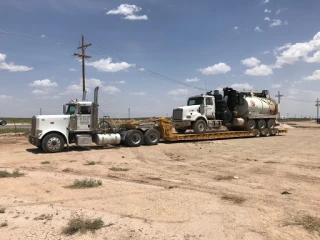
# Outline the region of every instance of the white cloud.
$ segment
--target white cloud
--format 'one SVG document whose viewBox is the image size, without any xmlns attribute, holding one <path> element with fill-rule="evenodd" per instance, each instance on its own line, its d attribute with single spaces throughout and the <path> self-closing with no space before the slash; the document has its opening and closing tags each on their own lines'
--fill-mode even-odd
<svg viewBox="0 0 320 240">
<path fill-rule="evenodd" d="M 266 13 L 271 13 L 273 11 L 266 9 L 263 11 Z"/>
<path fill-rule="evenodd" d="M 236 26 L 235 25 L 234 30 L 238 30 L 239 28 L 240 27 Z"/>
<path fill-rule="evenodd" d="M 147 94 L 144 92 L 130 92 L 131 95 L 143 96 Z"/>
<path fill-rule="evenodd" d="M 269 3 L 269 0 L 263 0 L 265 1 L 262 3 L 266 4 L 264 3 Z"/>
<path fill-rule="evenodd" d="M 273 74 L 273 71 L 269 66 L 265 65 L 262 64 L 262 65 L 257 66 L 251 69 L 247 69 L 245 72 L 246 75 L 257 76 L 267 76 Z"/>
<path fill-rule="evenodd" d="M 286 44 L 280 47 L 275 48 L 274 53 L 276 54 L 281 51 L 285 49 L 287 49 L 291 47 L 293 45 L 290 43 L 286 43 Z"/>
<path fill-rule="evenodd" d="M 277 58 L 275 66 L 277 68 L 281 68 L 283 65 L 288 64 L 293 64 L 298 61 L 303 60 L 307 62 L 312 62 L 317 60 L 318 56 L 317 52 L 311 57 L 307 56 L 311 53 L 315 51 L 320 51 L 320 32 L 318 32 L 314 37 L 313 39 L 308 42 L 298 43 L 291 45 L 289 48 L 278 55 L 275 57 Z"/>
<path fill-rule="evenodd" d="M 126 70 L 131 67 L 132 67 L 136 66 L 134 64 L 130 64 L 126 62 L 112 63 L 112 58 L 108 58 L 106 59 L 102 59 L 98 61 L 92 62 L 88 62 L 87 65 L 95 68 L 99 71 L 106 72 L 117 72 L 121 71 Z"/>
<path fill-rule="evenodd" d="M 33 90 L 32 93 L 33 94 L 37 96 L 43 96 L 48 94 L 48 91 L 47 90 L 43 90 L 35 89 L 37 90 Z"/>
<path fill-rule="evenodd" d="M 202 74 L 207 75 L 212 75 L 223 74 L 229 72 L 231 69 L 231 67 L 225 64 L 226 63 L 219 63 L 212 66 L 208 66 L 207 68 L 199 69 L 197 70 L 200 71 Z"/>
<path fill-rule="evenodd" d="M 125 84 L 127 82 L 123 80 L 120 81 L 112 82 L 114 84 Z"/>
<path fill-rule="evenodd" d="M 250 58 L 246 58 L 248 59 L 241 60 L 242 64 L 248 67 L 254 67 L 260 64 L 260 60 L 256 59 L 258 58 L 252 57 Z"/>
<path fill-rule="evenodd" d="M 269 17 L 265 17 L 264 20 L 267 21 L 271 21 Z"/>
<path fill-rule="evenodd" d="M 320 63 L 320 51 L 317 51 L 317 53 L 316 51 L 312 57 L 306 57 L 306 62 L 313 63 Z"/>
<path fill-rule="evenodd" d="M 184 81 L 189 82 L 197 82 L 201 80 L 198 78 L 189 78 L 191 79 L 187 79 Z"/>
<path fill-rule="evenodd" d="M 7 56 L 5 55 L 7 54 L 1 54 L 0 52 L 0 69 L 5 70 L 12 72 L 22 72 L 29 71 L 33 69 L 33 67 L 31 67 L 20 65 L 15 65 L 15 63 L 14 62 L 6 63 L 5 61 Z"/>
<path fill-rule="evenodd" d="M 278 19 L 273 19 L 273 21 L 270 25 L 270 27 L 281 26 L 282 25 L 282 21 Z"/>
<path fill-rule="evenodd" d="M 114 94 L 121 91 L 120 90 L 120 89 L 114 86 L 106 86 L 102 88 L 103 91 L 108 93 L 109 94 Z"/>
<path fill-rule="evenodd" d="M 46 38 L 46 35 L 41 35 L 41 38 Z"/>
<path fill-rule="evenodd" d="M 245 90 L 243 89 L 248 90 L 254 89 L 253 88 L 253 86 L 247 83 L 234 83 L 236 84 L 232 84 L 230 87 L 234 89 L 241 90 Z"/>
<path fill-rule="evenodd" d="M 0 95 L 0 99 L 3 100 L 7 100 L 12 99 L 12 96 L 4 95 Z"/>
<path fill-rule="evenodd" d="M 254 31 L 258 32 L 262 32 L 262 31 L 259 26 L 256 26 L 254 30 Z"/>
<path fill-rule="evenodd" d="M 278 14 L 276 15 L 280 14 L 281 10 L 277 10 L 276 14 Z"/>
<path fill-rule="evenodd" d="M 28 85 L 32 87 L 48 88 L 53 88 L 58 86 L 59 85 L 55 82 L 51 82 L 51 80 L 49 79 L 45 79 L 41 80 L 36 80 Z"/>
<path fill-rule="evenodd" d="M 271 52 L 269 51 L 264 51 L 263 54 L 269 54 Z"/>
<path fill-rule="evenodd" d="M 69 68 L 69 71 L 73 72 L 76 71 L 77 71 L 77 70 L 73 68 Z"/>
<path fill-rule="evenodd" d="M 281 88 L 282 87 L 281 84 L 272 84 L 272 88 Z"/>
<path fill-rule="evenodd" d="M 173 96 L 186 95 L 189 93 L 188 89 L 175 89 L 177 90 L 172 90 L 168 92 L 168 94 Z"/>
<path fill-rule="evenodd" d="M 85 79 L 86 84 L 86 88 L 94 88 L 98 86 L 100 87 L 103 86 L 104 82 L 101 81 L 101 80 L 94 78 L 89 78 Z M 80 83 L 82 84 L 82 79 L 80 79 Z"/>
<path fill-rule="evenodd" d="M 313 71 L 315 72 L 310 76 L 304 78 L 304 80 L 310 81 L 315 80 L 320 80 L 320 70 L 315 70 L 317 71 Z"/>
<path fill-rule="evenodd" d="M 143 72 L 144 70 L 145 72 L 145 68 L 139 68 L 138 70 Z"/>
<path fill-rule="evenodd" d="M 60 94 L 62 95 L 66 95 L 81 94 L 83 89 L 81 85 L 77 84 L 72 84 L 68 86 L 67 86 L 64 93 Z"/>
<path fill-rule="evenodd" d="M 106 14 L 111 15 L 123 15 L 125 16 L 124 19 L 129 20 L 148 20 L 148 19 L 147 15 L 135 15 L 143 9 L 135 5 L 123 4 L 122 4 L 116 9 L 114 9 L 107 12 Z"/>
<path fill-rule="evenodd" d="M 288 23 L 288 21 L 286 21 L 285 20 L 284 25 L 287 25 Z"/>
</svg>

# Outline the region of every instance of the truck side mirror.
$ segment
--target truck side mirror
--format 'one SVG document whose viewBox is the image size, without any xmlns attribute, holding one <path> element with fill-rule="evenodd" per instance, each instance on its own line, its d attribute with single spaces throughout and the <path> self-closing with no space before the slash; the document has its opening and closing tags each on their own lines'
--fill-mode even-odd
<svg viewBox="0 0 320 240">
<path fill-rule="evenodd" d="M 68 106 L 64 105 L 63 106 L 63 113 L 65 116 L 66 112 L 66 107 Z"/>
</svg>

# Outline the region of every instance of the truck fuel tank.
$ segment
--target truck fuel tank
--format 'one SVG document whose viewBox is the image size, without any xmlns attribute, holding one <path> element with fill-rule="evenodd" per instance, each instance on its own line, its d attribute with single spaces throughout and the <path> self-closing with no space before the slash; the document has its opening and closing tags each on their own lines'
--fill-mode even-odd
<svg viewBox="0 0 320 240">
<path fill-rule="evenodd" d="M 120 144 L 121 140 L 121 138 L 120 134 L 116 133 L 108 133 L 106 134 L 97 134 L 95 137 L 95 143 L 98 145 L 108 145 L 106 144 L 115 145 Z"/>
</svg>

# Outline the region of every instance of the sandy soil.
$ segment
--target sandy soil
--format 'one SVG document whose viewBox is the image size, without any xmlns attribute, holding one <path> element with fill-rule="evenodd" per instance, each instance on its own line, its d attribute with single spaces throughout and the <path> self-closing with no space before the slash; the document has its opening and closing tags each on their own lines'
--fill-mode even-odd
<svg viewBox="0 0 320 240">
<path fill-rule="evenodd" d="M 319 140 L 320 128 L 314 123 L 301 123 L 313 128 L 293 128 L 283 136 L 175 143 L 168 144 L 162 143 L 157 146 L 133 148 L 94 148 L 90 150 L 76 147 L 62 153 L 54 154 L 44 154 L 28 143 L 24 136 L 0 136 L 0 170 L 12 171 L 18 168 L 26 176 L 15 178 L 0 178 L 0 209 L 5 207 L 5 212 L 0 214 L 0 224 L 6 222 L 8 226 L 0 227 L 0 240 L 53 239 L 143 239 L 184 240 L 209 239 L 320 239 L 320 181 Z M 94 233 L 80 234 L 65 236 L 61 232 L 75 212 L 92 218 L 101 217 L 106 226 Z M 90 189 L 64 188 L 76 179 L 93 178 L 102 180 L 102 186 Z M 44 214 L 51 215 L 50 219 L 40 220 L 36 218 Z M 111 171 L 112 167 L 125 168 L 129 171 Z M 95 161 L 97 165 L 85 165 L 88 161 Z M 50 164 L 40 164 L 48 160 Z"/>
</svg>

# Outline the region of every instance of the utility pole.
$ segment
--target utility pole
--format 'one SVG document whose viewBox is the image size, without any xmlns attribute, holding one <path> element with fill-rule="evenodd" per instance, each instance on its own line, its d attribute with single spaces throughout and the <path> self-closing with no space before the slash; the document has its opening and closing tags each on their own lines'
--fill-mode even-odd
<svg viewBox="0 0 320 240">
<path fill-rule="evenodd" d="M 42 108 L 40 108 L 40 115 L 42 115 Z"/>
<path fill-rule="evenodd" d="M 90 58 L 91 58 L 91 56 L 85 55 L 85 52 L 86 48 L 92 45 L 91 43 L 87 44 L 84 43 L 84 37 L 82 34 L 82 45 L 77 48 L 77 49 L 81 49 L 82 50 L 82 54 L 74 53 L 74 56 L 77 56 L 82 58 L 82 72 L 83 88 L 83 95 L 82 100 L 85 100 L 85 94 L 86 90 L 85 85 L 85 59 Z"/>
<path fill-rule="evenodd" d="M 317 108 L 317 119 L 319 119 L 319 109 L 320 103 L 319 98 L 317 98 L 316 105 L 315 105 Z"/>
<path fill-rule="evenodd" d="M 128 108 L 128 117 L 130 120 L 130 108 Z"/>
<path fill-rule="evenodd" d="M 278 97 L 278 104 L 280 105 L 281 96 L 282 97 L 285 95 L 281 95 L 280 92 L 281 91 L 278 91 L 278 95 L 275 95 L 275 97 Z M 279 110 L 279 117 L 277 118 L 281 119 L 280 112 Z M 279 105 L 279 107 L 280 107 L 280 106 Z"/>
</svg>

